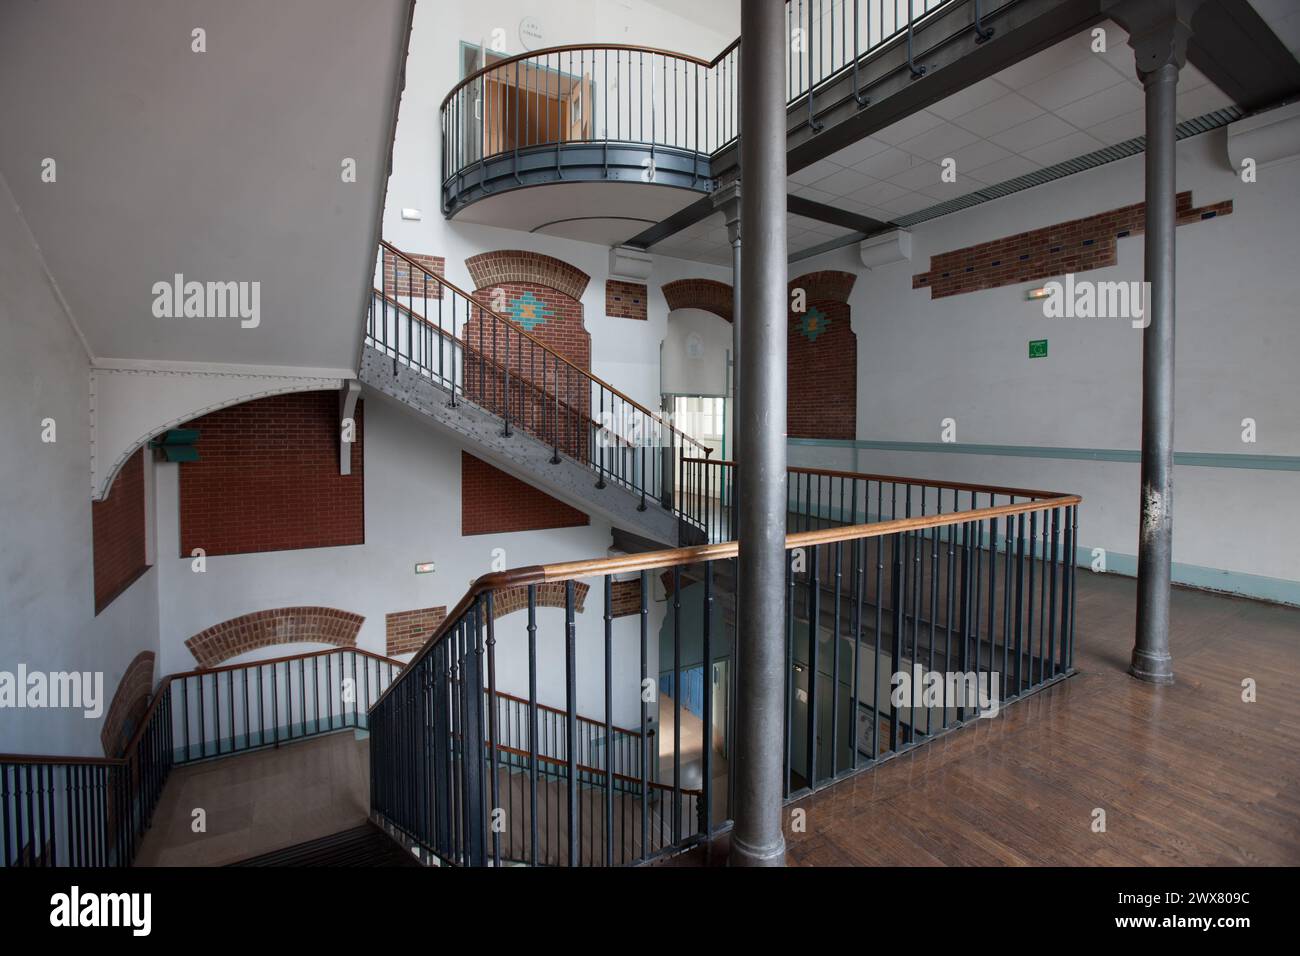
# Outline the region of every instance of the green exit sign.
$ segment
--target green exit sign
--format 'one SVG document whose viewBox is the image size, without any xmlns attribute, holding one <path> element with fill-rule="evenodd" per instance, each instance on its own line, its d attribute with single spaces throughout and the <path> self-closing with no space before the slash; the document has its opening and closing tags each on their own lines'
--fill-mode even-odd
<svg viewBox="0 0 1300 956">
<path fill-rule="evenodd" d="M 1032 340 L 1028 342 L 1028 355 L 1029 359 L 1047 357 L 1048 353 L 1048 339 Z"/>
</svg>

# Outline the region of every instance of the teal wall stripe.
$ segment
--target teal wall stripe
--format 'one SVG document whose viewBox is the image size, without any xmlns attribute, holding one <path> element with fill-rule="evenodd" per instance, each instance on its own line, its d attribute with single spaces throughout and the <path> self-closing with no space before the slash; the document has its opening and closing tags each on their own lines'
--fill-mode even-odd
<svg viewBox="0 0 1300 956">
<path fill-rule="evenodd" d="M 1140 454 L 1138 450 L 1014 445 L 859 440 L 788 438 L 790 446 L 799 446 L 1012 457 L 1140 463 Z M 1184 466 L 1289 471 L 1300 471 L 1300 456 L 1199 452 L 1175 452 L 1175 464 Z"/>
</svg>

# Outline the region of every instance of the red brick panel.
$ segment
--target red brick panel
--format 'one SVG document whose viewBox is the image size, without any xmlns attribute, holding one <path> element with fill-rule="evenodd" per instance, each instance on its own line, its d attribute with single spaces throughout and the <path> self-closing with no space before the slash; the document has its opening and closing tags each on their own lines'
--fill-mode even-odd
<svg viewBox="0 0 1300 956">
<path fill-rule="evenodd" d="M 787 432 L 789 437 L 825 439 L 852 439 L 856 437 L 856 375 L 857 355 L 856 336 L 851 329 L 849 305 L 842 301 L 808 298 L 805 313 L 789 313 L 788 333 Z"/>
<path fill-rule="evenodd" d="M 126 461 L 111 485 L 109 494 L 104 500 L 92 503 L 93 583 L 96 615 L 103 610 L 147 569 L 144 458 L 145 450 L 141 447 Z"/>
<path fill-rule="evenodd" d="M 733 290 L 729 284 L 707 279 L 684 279 L 665 284 L 661 290 L 666 299 L 669 310 L 688 308 L 698 309 L 711 312 L 731 322 L 733 318 Z"/>
<path fill-rule="evenodd" d="M 796 289 L 803 289 L 807 301 L 820 300 L 830 300 L 847 304 L 857 277 L 855 273 L 833 270 L 823 270 L 808 273 L 790 281 L 789 288 L 791 292 Z"/>
<path fill-rule="evenodd" d="M 420 649 L 427 640 L 446 618 L 447 610 L 446 606 L 439 606 L 385 614 L 386 638 L 386 654 L 391 657 L 401 654 L 412 653 Z"/>
<path fill-rule="evenodd" d="M 441 299 L 442 295 L 442 286 L 413 267 L 407 262 L 384 249 L 382 256 L 383 262 L 383 285 L 381 291 L 390 296 L 403 296 L 413 295 L 419 298 Z M 445 257 L 406 252 L 406 256 L 437 276 L 445 278 Z"/>
<path fill-rule="evenodd" d="M 494 590 L 493 595 L 493 621 L 504 616 L 528 608 L 528 590 L 526 586 Z M 535 602 L 537 607 L 565 608 L 567 582 L 553 582 L 536 585 L 535 591 Z M 574 582 L 574 603 L 575 613 L 583 613 L 590 585 L 582 582 Z"/>
<path fill-rule="evenodd" d="M 250 650 L 280 644 L 309 643 L 324 643 L 342 647 L 355 647 L 357 634 L 364 620 L 363 616 L 336 609 L 323 607 L 286 607 L 255 612 L 231 619 L 208 628 L 184 641 L 201 668 L 209 668 Z"/>
<path fill-rule="evenodd" d="M 605 296 L 605 310 L 607 316 L 640 320 L 647 320 L 647 306 L 648 290 L 646 285 L 609 278 L 606 283 Z"/>
<path fill-rule="evenodd" d="M 612 581 L 610 591 L 611 611 L 612 617 L 621 617 L 640 614 L 641 605 L 641 581 L 637 579 L 625 581 Z"/>
<path fill-rule="evenodd" d="M 320 391 L 266 397 L 208 414 L 185 425 L 201 432 L 196 446 L 201 460 L 180 465 L 180 505 L 181 557 L 188 557 L 196 547 L 216 555 L 364 544 L 364 455 L 363 402 L 356 403 L 351 475 L 339 475 L 339 393 Z"/>
<path fill-rule="evenodd" d="M 516 250 L 502 250 L 480 254 L 466 259 L 466 266 L 478 290 L 508 283 L 527 283 L 545 286 L 579 301 L 590 279 L 585 272 L 556 258 L 538 253 Z"/>
<path fill-rule="evenodd" d="M 101 732 L 101 742 L 105 756 L 112 758 L 123 756 L 124 749 L 139 728 L 140 722 L 148 706 L 153 690 L 153 675 L 155 656 L 152 651 L 142 651 L 128 665 L 106 711 Z"/>
<path fill-rule="evenodd" d="M 591 522 L 588 515 L 475 457 L 462 451 L 462 516 L 461 535 L 473 535 L 584 526 Z"/>
<path fill-rule="evenodd" d="M 1093 215 L 931 256 L 929 272 L 913 275 L 913 288 L 929 288 L 932 299 L 1111 266 L 1117 262 L 1117 239 L 1144 233 L 1145 203 L 1138 203 Z M 1192 193 L 1177 193 L 1177 224 L 1181 225 L 1232 213 L 1233 204 L 1231 200 L 1196 208 L 1192 206 Z"/>
<path fill-rule="evenodd" d="M 580 461 L 587 458 L 592 387 L 585 373 L 590 369 L 591 341 L 584 324 L 583 307 L 578 300 L 538 283 L 512 282 L 479 289 L 473 296 L 488 306 L 505 303 L 500 318 L 475 308 L 465 326 L 464 390 L 469 399 L 501 417 L 507 414 L 519 428 L 549 443 L 558 443 L 561 451 Z M 514 331 L 521 327 L 545 347 L 540 347 Z M 572 363 L 576 369 L 557 361 L 546 348 Z"/>
</svg>

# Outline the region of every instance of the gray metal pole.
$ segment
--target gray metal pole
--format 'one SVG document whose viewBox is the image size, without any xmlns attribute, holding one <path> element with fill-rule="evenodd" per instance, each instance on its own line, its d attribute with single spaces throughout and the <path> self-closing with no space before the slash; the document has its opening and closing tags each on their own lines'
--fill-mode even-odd
<svg viewBox="0 0 1300 956">
<path fill-rule="evenodd" d="M 740 422 L 741 404 L 740 371 L 742 348 L 742 315 L 741 311 L 742 293 L 741 279 L 742 273 L 742 252 L 740 223 L 738 217 L 734 224 L 728 222 L 728 227 L 732 250 L 733 288 L 733 377 L 732 384 L 733 402 L 732 412 L 733 422 Z M 733 427 L 733 443 L 730 454 L 732 461 L 740 461 L 738 434 L 739 428 L 738 424 Z"/>
<path fill-rule="evenodd" d="M 785 844 L 782 829 L 782 762 L 784 670 L 784 610 L 786 494 L 786 334 L 787 244 L 786 239 L 785 8 L 778 0 L 744 0 L 742 7 L 741 125 L 742 217 L 745 231 L 741 275 L 746 313 L 741 329 L 741 375 L 746 397 L 737 430 L 745 460 L 738 462 L 740 528 L 738 629 L 737 726 L 734 819 L 729 863 L 740 866 L 784 866 Z"/>
<path fill-rule="evenodd" d="M 1169 616 L 1172 554 L 1175 319 L 1176 144 L 1176 92 L 1179 70 L 1177 63 L 1167 62 L 1142 75 L 1146 98 L 1145 205 L 1145 279 L 1151 284 L 1147 312 L 1150 321 L 1143 334 L 1143 364 L 1140 528 L 1138 562 L 1136 636 L 1129 673 L 1140 680 L 1166 684 L 1174 681 L 1169 645 Z"/>
</svg>

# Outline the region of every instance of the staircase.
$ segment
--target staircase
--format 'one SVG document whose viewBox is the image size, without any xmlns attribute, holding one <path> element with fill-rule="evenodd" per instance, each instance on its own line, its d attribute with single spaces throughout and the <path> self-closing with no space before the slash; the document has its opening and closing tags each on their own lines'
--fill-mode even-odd
<svg viewBox="0 0 1300 956">
<path fill-rule="evenodd" d="M 374 824 L 369 823 L 335 834 L 243 860 L 229 865 L 235 867 L 412 867 L 421 865 L 411 855 Z"/>
<path fill-rule="evenodd" d="M 673 497 L 680 485 L 684 459 L 705 458 L 711 452 L 639 403 L 550 348 L 521 327 L 387 243 L 382 242 L 375 274 L 377 285 L 370 300 L 359 380 L 390 400 L 418 412 L 424 420 L 448 432 L 479 457 L 573 505 L 666 546 L 694 539 L 692 522 Z"/>
</svg>

